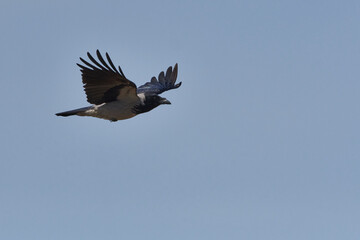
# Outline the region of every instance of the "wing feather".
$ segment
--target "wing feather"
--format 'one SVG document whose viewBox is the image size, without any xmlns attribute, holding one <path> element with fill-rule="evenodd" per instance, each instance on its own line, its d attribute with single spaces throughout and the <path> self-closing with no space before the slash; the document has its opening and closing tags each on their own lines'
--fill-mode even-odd
<svg viewBox="0 0 360 240">
<path fill-rule="evenodd" d="M 178 68 L 178 64 L 175 64 L 174 68 L 170 67 L 166 70 L 166 76 L 162 70 L 159 75 L 157 80 L 156 77 L 152 77 L 150 81 L 141 86 L 137 88 L 137 93 L 144 93 L 147 95 L 154 95 L 161 94 L 162 92 L 177 88 L 181 86 L 181 82 L 177 84 L 175 84 L 177 78 Z"/>
<path fill-rule="evenodd" d="M 99 60 L 104 67 L 105 65 L 105 68 L 109 71 L 111 71 L 110 67 L 107 65 L 106 60 L 105 62 L 99 50 L 97 50 L 96 53 Z"/>
<path fill-rule="evenodd" d="M 100 104 L 102 103 L 125 99 L 126 98 L 138 98 L 136 92 L 136 85 L 131 81 L 126 78 L 122 71 L 118 72 L 115 67 L 107 52 L 106 57 L 110 65 L 110 67 L 101 55 L 98 49 L 96 53 L 100 63 L 88 53 L 86 54 L 92 63 L 89 62 L 81 58 L 80 59 L 86 66 L 80 64 L 76 64 L 81 68 L 83 84 L 84 84 L 84 89 L 86 93 L 88 102 L 94 104 Z"/>
<path fill-rule="evenodd" d="M 106 51 L 106 57 L 109 63 L 112 68 L 116 73 L 120 74 L 114 65 L 108 53 Z M 124 77 L 126 76 L 122 73 L 122 74 Z"/>
<path fill-rule="evenodd" d="M 158 79 L 161 84 L 165 84 L 165 79 L 164 72 L 163 71 L 159 74 Z"/>
</svg>

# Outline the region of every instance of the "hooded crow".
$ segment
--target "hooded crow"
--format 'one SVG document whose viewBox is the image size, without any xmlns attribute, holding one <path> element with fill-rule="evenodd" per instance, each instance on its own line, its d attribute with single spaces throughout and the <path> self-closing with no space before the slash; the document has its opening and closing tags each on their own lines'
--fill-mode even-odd
<svg viewBox="0 0 360 240">
<path fill-rule="evenodd" d="M 170 66 L 165 73 L 161 72 L 158 77 L 152 77 L 150 82 L 147 82 L 143 85 L 137 88 L 135 84 L 126 78 L 120 66 L 117 69 L 110 58 L 108 53 L 106 53 L 107 63 L 98 50 L 96 52 L 99 62 L 92 57 L 90 53 L 86 53 L 92 63 L 80 58 L 84 65 L 77 64 L 81 69 L 83 86 L 87 97 L 87 101 L 94 105 L 86 107 L 58 113 L 56 115 L 65 117 L 73 115 L 82 116 L 88 116 L 100 118 L 112 121 L 121 120 L 131 118 L 139 114 L 147 112 L 163 104 L 172 104 L 167 99 L 159 96 L 162 92 L 172 89 L 175 89 L 181 86 L 181 82 L 176 84 L 178 69 L 177 63 L 173 68 Z"/>
</svg>

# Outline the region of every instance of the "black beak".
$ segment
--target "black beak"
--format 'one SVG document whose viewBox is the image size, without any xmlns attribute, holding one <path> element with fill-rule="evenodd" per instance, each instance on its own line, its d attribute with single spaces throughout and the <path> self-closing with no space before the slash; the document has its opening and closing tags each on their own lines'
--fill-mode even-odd
<svg viewBox="0 0 360 240">
<path fill-rule="evenodd" d="M 164 98 L 164 99 L 161 100 L 161 104 L 170 104 L 172 103 L 168 100 Z"/>
</svg>

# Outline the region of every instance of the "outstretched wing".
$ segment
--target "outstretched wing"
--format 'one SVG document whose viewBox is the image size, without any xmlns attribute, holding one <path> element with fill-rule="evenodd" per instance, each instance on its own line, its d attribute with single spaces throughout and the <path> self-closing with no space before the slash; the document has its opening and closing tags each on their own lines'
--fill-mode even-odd
<svg viewBox="0 0 360 240">
<path fill-rule="evenodd" d="M 170 66 L 167 70 L 165 75 L 163 71 L 159 74 L 158 79 L 156 77 L 152 77 L 151 81 L 146 83 L 138 88 L 137 91 L 138 95 L 140 93 L 144 93 L 147 95 L 155 95 L 160 94 L 163 92 L 171 89 L 175 89 L 181 86 L 181 82 L 177 84 L 175 84 L 177 78 L 178 68 L 178 64 L 175 64 L 174 69 Z"/>
<path fill-rule="evenodd" d="M 84 89 L 86 93 L 88 102 L 94 104 L 100 104 L 113 101 L 120 100 L 127 98 L 137 98 L 136 90 L 136 86 L 134 83 L 127 79 L 119 66 L 119 72 L 115 67 L 107 52 L 106 56 L 108 63 L 104 60 L 98 49 L 96 53 L 100 63 L 93 58 L 88 52 L 87 55 L 89 59 L 90 59 L 92 63 L 90 63 L 81 58 L 80 59 L 86 66 L 81 65 L 77 64 L 81 69 L 82 75 L 82 80 L 84 85 Z"/>
</svg>

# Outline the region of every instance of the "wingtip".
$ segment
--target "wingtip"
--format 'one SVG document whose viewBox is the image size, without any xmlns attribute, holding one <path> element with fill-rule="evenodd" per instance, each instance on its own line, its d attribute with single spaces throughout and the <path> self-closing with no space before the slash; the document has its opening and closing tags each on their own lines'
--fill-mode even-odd
<svg viewBox="0 0 360 240">
<path fill-rule="evenodd" d="M 79 57 L 80 60 L 83 64 L 88 65 L 87 63 L 83 58 Z M 82 69 L 87 68 L 79 63 L 76 63 L 77 65 L 78 66 Z"/>
<path fill-rule="evenodd" d="M 151 79 L 151 83 L 157 83 L 157 79 L 154 75 Z"/>
<path fill-rule="evenodd" d="M 99 59 L 99 56 L 102 57 L 100 52 L 98 48 L 96 51 L 96 55 L 98 56 Z"/>
<path fill-rule="evenodd" d="M 92 57 L 90 53 L 91 52 L 87 52 L 87 55 L 90 60 Z"/>
<path fill-rule="evenodd" d="M 170 79 L 169 79 L 172 86 L 175 84 L 177 78 L 178 72 L 178 65 L 177 62 L 174 66 L 173 70 L 172 70 Z"/>
<path fill-rule="evenodd" d="M 174 66 L 174 67 L 173 71 L 176 72 L 178 71 L 178 64 L 177 62 Z"/>
</svg>

